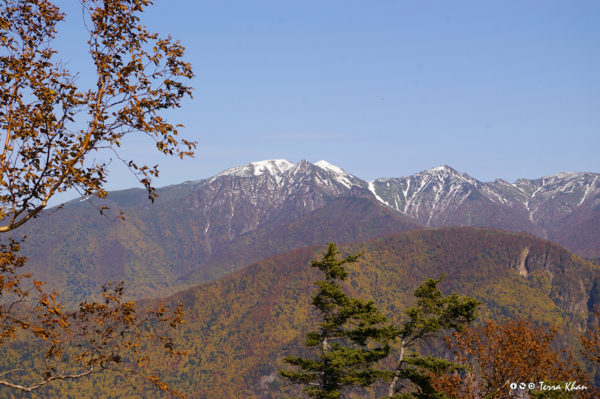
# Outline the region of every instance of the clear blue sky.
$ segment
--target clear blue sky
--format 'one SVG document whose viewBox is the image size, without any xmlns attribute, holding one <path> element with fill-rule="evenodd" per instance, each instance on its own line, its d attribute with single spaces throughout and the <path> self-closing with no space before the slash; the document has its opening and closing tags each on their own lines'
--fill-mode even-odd
<svg viewBox="0 0 600 399">
<path fill-rule="evenodd" d="M 600 1 L 397 1 L 307 0 L 239 1 L 157 0 L 142 19 L 149 29 L 178 38 L 186 48 L 187 60 L 195 66 L 194 98 L 169 117 L 171 121 L 186 124 L 182 136 L 199 142 L 196 159 L 182 161 L 155 155 L 151 145 L 132 141 L 126 150 L 160 164 L 163 170 L 157 187 L 211 176 L 228 167 L 270 158 L 284 158 L 294 162 L 306 159 L 312 162 L 324 159 L 364 179 L 407 176 L 445 163 L 480 180 L 534 178 L 565 171 L 600 173 Z M 82 79 L 85 83 L 86 49 L 78 1 L 61 0 L 69 20 L 61 25 L 57 44 L 64 60 L 71 60 L 71 69 L 82 69 Z M 135 186 L 135 181 L 115 166 L 108 188 L 117 189 Z"/>
</svg>

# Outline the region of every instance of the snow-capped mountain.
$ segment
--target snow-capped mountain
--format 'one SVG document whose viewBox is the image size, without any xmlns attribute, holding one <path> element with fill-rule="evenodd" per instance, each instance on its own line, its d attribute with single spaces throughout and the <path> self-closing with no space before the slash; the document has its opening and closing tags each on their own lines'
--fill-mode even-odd
<svg viewBox="0 0 600 399">
<path fill-rule="evenodd" d="M 533 180 L 521 179 L 511 183 L 499 179 L 492 182 L 481 182 L 446 165 L 437 167 L 406 177 L 377 179 L 373 181 L 365 181 L 324 160 L 313 163 L 303 160 L 296 164 L 283 159 L 273 159 L 233 167 L 209 178 L 166 187 L 158 190 L 159 195 L 158 203 L 164 206 L 190 210 L 197 223 L 202 226 L 209 243 L 212 236 L 233 238 L 268 224 L 277 225 L 318 209 L 334 199 L 350 195 L 354 186 L 371 191 L 374 199 L 425 227 L 460 226 L 481 226 L 516 231 L 525 231 L 543 238 L 554 240 L 588 257 L 600 257 L 600 228 L 594 227 L 600 224 L 600 174 L 588 173 L 562 173 Z M 129 194 L 122 200 L 118 192 L 109 194 L 109 199 L 116 200 L 118 206 L 146 205 L 145 195 L 133 202 Z M 589 243 L 583 246 L 575 243 L 583 240 Z M 586 228 L 581 230 L 582 223 L 587 223 Z"/>
<path fill-rule="evenodd" d="M 512 184 L 500 179 L 486 184 L 446 166 L 441 166 L 407 177 L 375 180 L 372 185 L 379 200 L 400 212 L 417 220 L 427 227 L 454 226 L 480 226 L 500 228 L 505 230 L 526 231 L 544 238 L 556 240 L 566 246 L 565 229 L 600 216 L 600 187 L 599 174 L 587 173 L 562 173 L 533 180 L 521 179 Z"/>
<path fill-rule="evenodd" d="M 91 199 L 98 206 L 108 206 L 111 212 L 124 211 L 125 221 L 112 222 L 97 215 L 97 210 L 84 201 L 75 200 L 64 205 L 68 212 L 56 212 L 28 224 L 22 232 L 40 245 L 24 248 L 24 253 L 29 257 L 28 270 L 34 270 L 47 281 L 51 281 L 71 300 L 77 301 L 100 283 L 109 280 L 132 280 L 134 295 L 145 296 L 181 285 L 188 281 L 202 282 L 210 281 L 266 257 L 296 248 L 336 241 L 363 240 L 390 233 L 421 228 L 414 221 L 380 204 L 366 188 L 367 183 L 324 161 L 316 165 L 304 160 L 295 164 L 282 160 L 269 160 L 231 168 L 210 178 L 161 188 L 155 204 L 149 204 L 145 190 L 133 189 L 110 193 L 108 200 Z M 50 273 L 43 272 L 48 264 L 57 265 Z M 61 285 L 63 280 L 72 282 L 68 289 Z"/>
<path fill-rule="evenodd" d="M 295 166 L 295 164 L 286 160 L 280 159 L 273 160 L 269 160 L 257 162 L 252 162 L 248 164 L 230 168 L 218 174 L 210 179 L 215 179 L 221 176 L 235 176 L 246 177 L 266 175 L 278 176 Z"/>
<path fill-rule="evenodd" d="M 220 236 L 224 234 L 231 238 L 275 221 L 279 223 L 291 220 L 321 207 L 333 199 L 349 195 L 353 186 L 365 187 L 365 182 L 324 161 L 316 164 L 303 160 L 296 164 L 283 160 L 270 160 L 257 162 L 229 169 L 211 178 L 194 182 L 195 191 L 180 200 L 186 202 L 185 208 L 192 210 L 200 223 L 204 223 L 206 234 L 216 233 Z"/>
<path fill-rule="evenodd" d="M 46 265 L 63 265 L 44 276 L 47 281 L 71 281 L 74 293 L 84 293 L 100 281 L 130 279 L 136 280 L 136 292 L 144 295 L 177 285 L 180 277 L 195 273 L 196 281 L 209 281 L 267 256 L 299 247 L 319 244 L 332 240 L 363 240 L 384 234 L 426 227 L 459 226 L 475 226 L 527 232 L 554 241 L 587 258 L 600 258 L 600 175 L 591 173 L 564 173 L 533 180 L 521 179 L 512 184 L 501 180 L 484 183 L 446 166 L 437 167 L 411 176 L 365 181 L 325 161 L 311 163 L 305 160 L 295 163 L 284 160 L 267 160 L 231 168 L 209 178 L 160 188 L 154 206 L 148 202 L 146 190 L 132 189 L 109 193 L 108 200 L 98 200 L 97 207 L 106 205 L 113 211 L 124 210 L 125 221 L 111 222 L 97 216 L 97 210 L 84 201 L 75 200 L 65 204 L 66 211 L 53 212 L 26 225 L 23 230 L 37 246 L 30 248 L 24 247 L 24 255 L 29 257 L 28 267 L 42 274 Z"/>
<path fill-rule="evenodd" d="M 600 174 L 586 173 L 561 173 L 554 175 L 534 180 L 520 179 L 513 185 L 520 190 L 525 198 L 523 202 L 529 212 L 529 216 L 532 221 L 546 230 L 550 230 L 575 211 L 584 209 L 593 204 L 597 203 L 600 196 L 600 182 L 598 178 Z"/>
<path fill-rule="evenodd" d="M 458 226 L 480 226 L 528 232 L 547 239 L 556 239 L 565 245 L 565 231 L 600 216 L 597 212 L 600 201 L 600 175 L 591 173 L 562 173 L 533 180 L 521 179 L 512 184 L 500 179 L 487 183 L 479 181 L 446 165 L 430 169 L 411 176 L 396 178 L 382 178 L 371 181 L 365 181 L 323 160 L 312 164 L 305 160 L 297 164 L 284 160 L 267 160 L 231 168 L 211 178 L 196 182 L 195 201 L 203 211 L 209 229 L 219 223 L 208 219 L 231 220 L 232 235 L 241 234 L 253 230 L 260 224 L 283 217 L 288 220 L 319 208 L 335 197 L 347 196 L 353 186 L 368 189 L 379 202 L 416 221 L 425 227 Z M 245 216 L 234 222 L 236 209 Z"/>
<path fill-rule="evenodd" d="M 546 238 L 556 237 L 556 229 L 565 224 L 571 215 L 597 202 L 600 191 L 599 174 L 587 173 L 562 173 L 533 180 L 521 179 L 512 184 L 500 179 L 486 184 L 445 165 L 402 178 L 381 178 L 370 182 L 361 179 L 323 160 L 312 164 L 304 160 L 297 164 L 284 160 L 266 160 L 228 169 L 209 179 L 193 182 L 199 188 L 209 185 L 211 193 L 231 178 L 250 179 L 237 182 L 241 185 L 229 193 L 239 201 L 249 201 L 253 206 L 282 203 L 290 198 L 298 196 L 298 200 L 312 190 L 320 191 L 316 197 L 303 200 L 301 208 L 310 211 L 323 205 L 327 199 L 345 195 L 354 186 L 369 189 L 378 201 L 405 215 L 414 219 L 426 227 L 455 226 L 482 226 L 524 231 Z"/>
<path fill-rule="evenodd" d="M 479 211 L 473 207 L 474 203 L 480 203 L 484 198 L 488 207 L 493 207 L 495 212 L 506 206 L 519 210 L 519 202 L 510 197 L 505 195 L 494 187 L 476 180 L 466 174 L 458 172 L 450 167 L 444 165 L 408 177 L 398 178 L 377 179 L 371 185 L 380 201 L 404 214 L 417 219 L 427 227 L 435 227 L 449 225 L 479 225 Z M 498 222 L 502 222 L 499 217 Z"/>
</svg>

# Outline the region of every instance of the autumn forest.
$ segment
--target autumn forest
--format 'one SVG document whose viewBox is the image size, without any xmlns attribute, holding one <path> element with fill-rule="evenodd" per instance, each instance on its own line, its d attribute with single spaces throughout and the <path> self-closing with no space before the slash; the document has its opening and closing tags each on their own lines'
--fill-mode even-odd
<svg viewBox="0 0 600 399">
<path fill-rule="evenodd" d="M 158 35 L 145 26 L 142 13 L 153 4 L 147 0 L 81 0 L 93 84 L 88 85 L 64 64 L 53 43 L 67 14 L 49 0 L 5 0 L 0 7 L 0 209 L 0 398 L 135 398 L 246 399 L 311 398 L 420 399 L 595 398 L 600 396 L 600 177 L 594 173 L 561 173 L 543 178 L 483 183 L 446 165 L 401 178 L 363 180 L 328 162 L 269 160 L 232 167 L 212 177 L 156 188 L 159 169 L 144 151 L 127 151 L 128 140 L 144 138 L 159 155 L 189 161 L 199 144 L 178 134 L 183 127 L 165 118 L 192 98 L 194 73 L 183 46 L 169 35 Z M 102 161 L 110 153 L 140 182 L 140 188 L 109 192 L 111 161 Z M 67 192 L 77 198 L 54 207 L 54 200 Z"/>
</svg>

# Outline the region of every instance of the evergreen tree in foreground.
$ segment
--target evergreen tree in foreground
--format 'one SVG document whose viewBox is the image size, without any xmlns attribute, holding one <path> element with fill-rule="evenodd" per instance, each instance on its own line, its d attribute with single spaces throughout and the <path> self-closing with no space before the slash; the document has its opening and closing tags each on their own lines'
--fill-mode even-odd
<svg viewBox="0 0 600 399">
<path fill-rule="evenodd" d="M 437 392 L 432 385 L 433 376 L 465 368 L 454 363 L 431 356 L 421 356 L 417 351 L 418 343 L 430 340 L 447 331 L 460 332 L 476 319 L 479 302 L 472 298 L 460 297 L 455 294 L 445 297 L 436 286 L 446 275 L 436 280 L 429 279 L 416 290 L 417 306 L 405 310 L 409 319 L 401 328 L 389 324 L 388 318 L 381 313 L 372 301 L 350 298 L 338 284 L 349 276 L 344 264 L 354 262 L 363 254 L 356 254 L 338 261 L 336 244 L 330 242 L 327 252 L 321 261 L 312 260 L 312 267 L 318 267 L 325 275 L 325 279 L 314 282 L 320 288 L 313 297 L 312 303 L 323 316 L 318 330 L 307 334 L 306 345 L 317 352 L 316 360 L 299 357 L 286 357 L 283 361 L 297 367 L 298 371 L 280 370 L 279 374 L 293 384 L 305 385 L 304 391 L 310 398 L 321 399 L 344 398 L 344 393 L 356 387 L 369 387 L 379 379 L 389 383 L 386 397 L 398 399 L 421 398 L 448 398 L 443 392 Z M 398 342 L 400 354 L 394 370 L 381 370 L 373 367 L 388 356 L 393 342 Z"/>
<path fill-rule="evenodd" d="M 469 297 L 462 297 L 455 294 L 445 296 L 436 286 L 446 277 L 443 273 L 437 280 L 428 279 L 416 289 L 414 295 L 417 299 L 417 305 L 405 310 L 409 320 L 402 325 L 396 338 L 399 348 L 399 355 L 395 371 L 390 371 L 387 376 L 389 383 L 387 397 L 397 399 L 410 399 L 449 398 L 444 392 L 438 392 L 433 385 L 433 379 L 447 373 L 465 370 L 465 366 L 431 356 L 423 356 L 418 353 L 419 344 L 429 342 L 448 332 L 461 333 L 477 318 L 477 308 L 481 302 Z"/>
<path fill-rule="evenodd" d="M 378 379 L 384 377 L 385 372 L 373 368 L 374 364 L 387 357 L 390 351 L 389 343 L 400 333 L 397 327 L 388 324 L 388 319 L 378 310 L 373 301 L 350 298 L 342 289 L 338 282 L 347 279 L 348 273 L 344 264 L 355 262 L 362 254 L 353 255 L 340 260 L 336 259 L 338 252 L 335 243 L 330 243 L 327 252 L 321 261 L 312 260 L 312 267 L 318 267 L 325 275 L 325 279 L 314 283 L 320 288 L 313 297 L 312 304 L 322 313 L 322 321 L 318 330 L 307 334 L 306 345 L 310 348 L 314 348 L 318 353 L 317 359 L 307 359 L 300 357 L 286 357 L 283 361 L 297 367 L 300 371 L 280 370 L 279 374 L 294 384 L 301 384 L 306 386 L 304 390 L 310 398 L 323 399 L 341 398 L 343 392 L 353 387 L 368 387 Z M 367 345 L 372 342 L 378 345 Z"/>
</svg>

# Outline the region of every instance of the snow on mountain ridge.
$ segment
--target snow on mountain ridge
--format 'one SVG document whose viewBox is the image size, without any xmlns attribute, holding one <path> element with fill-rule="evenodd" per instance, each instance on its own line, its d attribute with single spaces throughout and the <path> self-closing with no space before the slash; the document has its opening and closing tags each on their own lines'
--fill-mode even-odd
<svg viewBox="0 0 600 399">
<path fill-rule="evenodd" d="M 377 193 L 375 189 L 374 183 L 373 181 L 369 181 L 368 184 L 368 188 L 374 195 L 377 200 L 391 207 L 391 205 L 386 201 L 381 198 Z"/>
<path fill-rule="evenodd" d="M 334 174 L 337 181 L 342 184 L 348 188 L 350 188 L 354 185 L 350 179 L 356 179 L 356 177 L 350 174 L 344 170 L 323 160 L 321 160 L 313 164 L 319 167 Z"/>
<path fill-rule="evenodd" d="M 429 171 L 454 171 L 454 169 L 453 169 L 447 165 L 440 165 L 442 166 L 435 167 L 428 170 Z"/>
<path fill-rule="evenodd" d="M 209 184 L 222 177 L 231 176 L 247 178 L 256 177 L 269 176 L 276 186 L 293 184 L 316 172 L 314 178 L 317 183 L 330 188 L 339 184 L 350 190 L 354 186 L 366 187 L 366 182 L 350 174 L 342 169 L 323 160 L 319 161 L 314 164 L 305 160 L 295 163 L 282 159 L 273 159 L 255 162 L 251 162 L 247 164 L 234 167 L 227 169 L 220 173 L 207 179 L 187 183 L 187 184 L 194 183 L 202 185 Z"/>
<path fill-rule="evenodd" d="M 274 159 L 276 160 L 271 160 L 256 162 L 251 163 L 254 167 L 254 175 L 256 176 L 264 174 L 267 172 L 272 175 L 281 174 L 293 167 L 295 164 L 291 162 L 284 159 Z"/>
<path fill-rule="evenodd" d="M 478 181 L 467 174 L 459 172 L 451 167 L 447 165 L 442 165 L 431 169 L 420 172 L 415 176 L 428 176 L 435 177 L 441 181 L 448 177 L 453 177 L 466 182 L 470 184 L 477 185 Z"/>
<path fill-rule="evenodd" d="M 331 164 L 324 160 L 317 161 L 314 165 L 318 166 L 323 169 L 329 170 L 335 173 L 340 174 L 348 174 L 347 172 L 340 168 L 336 166 Z"/>
<path fill-rule="evenodd" d="M 509 183 L 500 179 L 489 183 L 483 183 L 446 165 L 435 167 L 407 177 L 385 179 L 381 178 L 367 182 L 324 160 L 313 163 L 304 160 L 296 164 L 284 159 L 272 159 L 245 164 L 230 168 L 210 178 L 192 183 L 209 184 L 221 176 L 255 177 L 273 176 L 277 185 L 289 180 L 289 171 L 294 176 L 298 174 L 302 175 L 310 170 L 309 165 L 313 165 L 324 171 L 325 175 L 318 174 L 317 179 L 319 183 L 327 186 L 334 182 L 342 185 L 349 189 L 356 185 L 368 189 L 374 194 L 378 201 L 403 213 L 415 217 L 422 212 L 418 208 L 425 205 L 428 212 L 447 212 L 446 207 L 453 203 L 460 205 L 466 197 L 476 198 L 478 192 L 491 201 L 513 207 L 522 204 L 532 218 L 537 209 L 536 202 L 553 199 L 556 195 L 574 193 L 577 197 L 570 200 L 569 208 L 580 205 L 587 200 L 600 188 L 599 174 L 564 172 L 534 180 L 520 179 L 513 183 Z M 391 182 L 396 188 L 390 187 Z"/>
<path fill-rule="evenodd" d="M 297 165 L 284 159 L 270 159 L 272 160 L 267 160 L 255 162 L 251 162 L 247 164 L 230 168 L 214 176 L 212 179 L 213 180 L 221 176 L 232 176 L 249 177 L 254 176 L 269 175 L 278 176 Z"/>
</svg>

